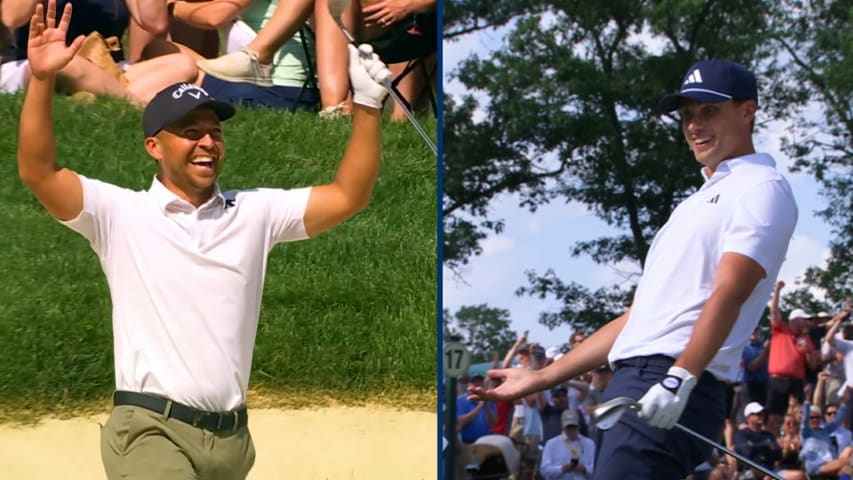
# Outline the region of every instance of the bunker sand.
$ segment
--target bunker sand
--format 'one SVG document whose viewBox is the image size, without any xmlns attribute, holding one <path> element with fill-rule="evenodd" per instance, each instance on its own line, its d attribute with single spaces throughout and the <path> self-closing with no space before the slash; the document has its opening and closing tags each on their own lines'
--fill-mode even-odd
<svg viewBox="0 0 853 480">
<path fill-rule="evenodd" d="M 386 478 L 418 480 L 431 480 L 437 478 L 437 420 L 435 412 L 400 411 L 384 407 L 336 407 L 316 409 L 281 410 L 277 409 L 250 409 L 249 424 L 257 452 L 255 465 L 247 480 L 299 479 L 304 480 L 362 480 Z M 0 470 L 5 478 L 36 480 L 61 478 L 69 480 L 105 479 L 99 451 L 99 425 L 105 422 L 107 414 L 64 420 L 47 419 L 34 426 L 0 426 Z"/>
</svg>

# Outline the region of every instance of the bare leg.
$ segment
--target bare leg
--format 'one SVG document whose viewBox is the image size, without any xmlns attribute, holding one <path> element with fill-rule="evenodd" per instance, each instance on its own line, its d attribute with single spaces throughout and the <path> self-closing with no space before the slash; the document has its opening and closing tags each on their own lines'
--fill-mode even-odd
<svg viewBox="0 0 853 480">
<path fill-rule="evenodd" d="M 435 53 L 420 63 L 411 71 L 398 83 L 397 88 L 400 94 L 411 106 L 414 109 L 423 93 L 425 88 L 432 88 L 432 83 L 435 79 L 435 75 L 430 75 L 430 85 L 426 85 L 424 69 L 426 67 L 429 72 L 433 71 L 436 60 Z M 405 121 L 407 118 L 401 106 L 395 102 L 392 117 L 392 121 Z M 408 63 L 408 61 L 389 65 L 391 71 L 394 78 L 397 78 L 404 70 Z M 732 440 L 734 434 L 732 431 Z"/>
<path fill-rule="evenodd" d="M 121 84 L 118 79 L 90 62 L 76 55 L 68 65 L 59 72 L 57 85 L 59 89 L 70 94 L 81 92 L 90 92 L 98 96 L 110 96 L 123 99 L 135 104 L 141 104 L 140 100 L 131 93 L 128 88 Z"/>
<path fill-rule="evenodd" d="M 218 31 L 214 30 L 205 30 L 189 26 L 177 20 L 170 22 L 169 30 L 170 38 L 172 42 L 188 47 L 197 52 L 205 58 L 214 58 L 218 56 L 219 52 L 219 42 Z"/>
<path fill-rule="evenodd" d="M 178 53 L 158 57 L 132 65 L 125 73 L 129 81 L 127 89 L 133 96 L 145 104 L 150 101 L 157 92 L 169 85 L 180 82 L 197 83 L 199 75 L 199 71 L 193 58 L 187 55 Z"/>
<path fill-rule="evenodd" d="M 128 62 L 132 64 L 142 61 L 157 55 L 153 52 L 152 47 L 168 42 L 166 34 L 155 35 L 141 27 L 134 19 L 130 20 L 129 29 Z"/>
<path fill-rule="evenodd" d="M 126 0 L 127 7 L 130 12 L 133 19 L 142 28 L 155 35 L 164 35 L 168 32 L 169 24 L 167 5 L 165 0 Z"/>
<path fill-rule="evenodd" d="M 321 100 L 321 105 L 324 110 L 340 108 L 344 112 L 349 112 L 352 106 L 348 104 L 349 86 L 347 40 L 333 19 L 328 8 L 328 0 L 316 0 L 314 14 L 315 23 L 317 70 Z"/>
<path fill-rule="evenodd" d="M 259 61 L 263 64 L 271 64 L 276 51 L 304 25 L 314 10 L 314 0 L 293 0 L 286 2 L 280 2 L 274 11 L 273 15 L 247 47 L 258 54 Z"/>
</svg>

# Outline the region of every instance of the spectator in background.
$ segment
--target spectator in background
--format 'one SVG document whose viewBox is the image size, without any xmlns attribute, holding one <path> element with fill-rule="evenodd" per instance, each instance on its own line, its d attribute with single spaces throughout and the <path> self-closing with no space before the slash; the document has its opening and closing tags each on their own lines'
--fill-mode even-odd
<svg viewBox="0 0 853 480">
<path fill-rule="evenodd" d="M 551 403 L 543 406 L 540 410 L 543 428 L 543 442 L 546 442 L 561 433 L 564 427 L 562 424 L 562 415 L 568 408 L 567 388 L 563 385 L 558 385 L 551 390 Z"/>
<path fill-rule="evenodd" d="M 583 480 L 592 478 L 594 470 L 595 451 L 596 445 L 591 439 L 579 434 L 579 417 L 576 411 L 566 410 L 561 417 L 563 428 L 563 433 L 547 441 L 543 450 L 539 473 L 547 480 Z"/>
<path fill-rule="evenodd" d="M 777 281 L 773 293 L 770 306 L 771 330 L 771 339 L 768 366 L 769 377 L 768 382 L 767 409 L 768 413 L 767 430 L 775 433 L 779 431 L 789 396 L 793 395 L 801 404 L 804 399 L 806 368 L 816 368 L 819 359 L 819 355 L 808 334 L 812 315 L 801 309 L 794 309 L 789 316 L 789 323 L 785 324 L 778 306 L 780 292 L 785 282 Z"/>
<path fill-rule="evenodd" d="M 588 390 L 589 383 L 591 382 L 591 372 L 585 372 L 569 381 L 569 407 L 573 409 L 580 407 Z M 585 332 L 577 331 L 572 333 L 570 340 L 570 350 L 576 348 L 585 341 L 586 337 Z"/>
<path fill-rule="evenodd" d="M 436 0 L 362 0 L 362 12 L 365 30 L 364 40 L 374 45 L 375 51 L 389 66 L 395 78 L 400 78 L 397 88 L 410 110 L 415 109 L 419 100 L 429 88 L 435 92 L 436 82 L 437 23 Z M 405 121 L 406 117 L 400 105 L 395 103 L 391 119 L 397 121 Z"/>
<path fill-rule="evenodd" d="M 840 403 L 842 394 L 841 387 L 845 384 L 844 355 L 833 346 L 835 342 L 830 342 L 828 337 L 824 337 L 821 347 L 821 362 L 823 365 L 823 372 L 828 375 L 824 384 L 825 388 L 823 399 L 827 402 Z M 818 314 L 819 317 L 824 314 L 828 315 L 825 311 Z M 831 320 L 828 327 L 832 327 Z M 824 408 L 825 405 L 816 404 Z"/>
<path fill-rule="evenodd" d="M 778 442 L 781 448 L 781 457 L 778 463 L 779 469 L 790 470 L 804 470 L 803 464 L 799 457 L 802 446 L 802 439 L 800 433 L 800 424 L 794 416 L 790 415 L 786 415 L 783 422 L 782 435 L 778 438 Z"/>
<path fill-rule="evenodd" d="M 810 400 L 803 403 L 803 418 L 800 429 L 803 442 L 800 457 L 803 462 L 807 474 L 812 475 L 820 474 L 837 476 L 846 471 L 849 463 L 851 450 L 845 448 L 844 456 L 839 456 L 837 440 L 833 441 L 833 434 L 841 425 L 841 419 L 845 413 L 845 408 L 838 409 L 834 407 L 834 414 L 826 417 L 832 419 L 824 423 L 824 417 L 820 408 L 812 405 Z"/>
<path fill-rule="evenodd" d="M 494 425 L 496 420 L 494 403 L 487 401 L 474 401 L 467 398 L 474 387 L 484 387 L 485 380 L 482 375 L 476 374 L 468 379 L 465 393 L 457 397 L 457 419 L 456 428 L 462 443 L 456 463 L 457 478 L 464 478 L 465 472 L 465 466 L 470 462 L 470 445 L 483 436 L 491 434 L 491 429 Z"/>
<path fill-rule="evenodd" d="M 521 398 L 522 409 L 523 436 L 519 448 L 521 455 L 521 466 L 522 472 L 521 479 L 534 480 L 541 457 L 540 445 L 544 436 L 541 414 L 540 410 L 546 406 L 547 402 L 544 391 L 540 391 Z M 535 343 L 529 346 L 530 370 L 538 370 L 542 368 L 544 361 L 544 349 L 539 345 Z"/>
<path fill-rule="evenodd" d="M 595 434 L 595 420 L 592 414 L 595 409 L 602 401 L 606 388 L 612 377 L 612 370 L 608 364 L 604 364 L 591 372 L 592 377 L 588 393 L 582 404 L 583 417 L 588 421 L 589 437 L 594 438 Z"/>
<path fill-rule="evenodd" d="M 257 35 L 237 50 L 230 50 L 224 55 L 212 60 L 199 62 L 199 67 L 207 73 L 229 81 L 248 83 L 267 88 L 272 83 L 273 62 L 275 53 L 304 26 L 307 18 L 313 13 L 313 26 L 315 39 L 316 68 L 321 106 L 321 118 L 332 118 L 349 114 L 351 107 L 349 96 L 349 80 L 347 74 L 347 40 L 329 12 L 328 0 L 281 0 L 263 27 L 256 30 Z M 355 32 L 356 18 L 360 3 L 355 1 L 342 20 Z"/>
<path fill-rule="evenodd" d="M 175 16 L 195 27 L 204 28 L 228 28 L 227 45 L 239 55 L 244 55 L 253 40 L 269 24 L 275 21 L 274 28 L 280 28 L 284 22 L 289 22 L 287 31 L 289 35 L 283 42 L 281 48 L 273 52 L 270 66 L 263 67 L 264 75 L 268 82 L 247 82 L 245 78 L 234 76 L 221 77 L 216 73 L 201 73 L 198 81 L 200 86 L 216 97 L 232 103 L 288 110 L 314 110 L 320 101 L 320 93 L 310 85 L 313 68 L 309 64 L 313 46 L 297 32 L 310 13 L 311 3 L 304 0 L 295 0 L 285 8 L 272 0 L 232 0 L 224 1 L 211 0 L 198 2 L 177 2 L 174 11 Z M 205 59 L 195 54 L 194 58 L 203 70 L 207 64 Z M 242 20 L 232 25 L 232 20 L 239 16 Z"/>
<path fill-rule="evenodd" d="M 174 83 L 193 82 L 197 79 L 198 71 L 191 59 L 177 54 L 157 58 L 134 65 L 127 64 L 123 58 L 121 39 L 129 21 L 129 15 L 123 2 L 112 0 L 74 0 L 75 15 L 71 15 L 68 32 L 67 43 L 82 35 L 87 37 L 79 52 L 57 75 L 56 90 L 69 94 L 87 93 L 93 96 L 109 96 L 123 99 L 137 105 L 145 105 L 161 89 Z M 7 55 L 13 62 L 4 74 L 4 91 L 10 93 L 23 90 L 29 80 L 29 69 L 26 62 L 29 31 L 29 20 L 39 0 L 0 0 L 0 8 L 5 9 L 5 5 L 14 5 L 16 9 L 2 20 L 14 29 L 14 49 Z M 56 11 L 61 13 L 70 0 L 57 0 Z M 103 38 L 111 38 L 115 45 L 110 49 L 101 43 Z M 98 37 L 92 34 L 99 31 Z"/>
<path fill-rule="evenodd" d="M 756 327 L 742 353 L 742 358 L 744 366 L 744 380 L 746 387 L 746 395 L 747 403 L 754 402 L 765 402 L 767 398 L 767 384 L 769 379 L 768 366 L 768 361 L 770 350 L 770 340 L 762 340 L 760 327 Z"/>
<path fill-rule="evenodd" d="M 771 471 L 775 469 L 775 464 L 781 457 L 781 449 L 776 440 L 775 436 L 772 432 L 764 430 L 763 412 L 764 408 L 761 404 L 754 402 L 748 404 L 744 409 L 744 415 L 746 419 L 746 426 L 738 431 L 735 438 L 735 448 L 738 453 Z M 741 470 L 749 467 L 740 465 Z"/>
<path fill-rule="evenodd" d="M 491 428 L 492 433 L 496 434 L 505 435 L 509 435 L 509 426 L 514 410 L 514 403 L 511 401 L 495 401 L 496 413 L 496 418 L 495 423 Z M 492 368 L 495 369 L 499 368 L 499 357 L 497 352 L 492 352 Z M 488 378 L 487 381 L 495 388 L 499 386 L 502 381 L 500 378 Z"/>
<path fill-rule="evenodd" d="M 853 396 L 848 393 L 853 386 L 853 329 L 849 324 L 845 327 L 843 336 L 838 333 L 844 319 L 848 317 L 853 309 L 853 304 L 851 304 L 851 298 L 847 297 L 845 301 L 845 308 L 834 317 L 829 323 L 830 327 L 825 337 L 825 342 L 838 351 L 843 357 L 843 363 L 846 381 L 840 388 L 841 394 L 840 396 L 846 398 L 845 403 L 847 407 L 848 414 L 853 415 L 853 405 L 850 403 Z M 848 417 L 846 420 L 849 425 L 853 425 L 853 421 Z"/>
</svg>

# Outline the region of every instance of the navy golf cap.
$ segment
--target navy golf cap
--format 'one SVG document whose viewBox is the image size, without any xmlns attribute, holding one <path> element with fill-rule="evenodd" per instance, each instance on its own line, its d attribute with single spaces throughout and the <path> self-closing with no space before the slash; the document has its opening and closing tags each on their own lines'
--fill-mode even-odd
<svg viewBox="0 0 853 480">
<path fill-rule="evenodd" d="M 226 120 L 235 115 L 235 108 L 231 104 L 216 100 L 202 88 L 191 83 L 176 83 L 165 88 L 156 94 L 143 111 L 143 130 L 146 137 L 154 136 L 166 126 L 180 119 L 193 110 L 202 106 L 212 108 L 217 115 L 220 121 Z"/>
<path fill-rule="evenodd" d="M 753 100 L 757 102 L 757 83 L 754 75 L 745 66 L 725 60 L 706 60 L 695 63 L 684 77 L 680 92 L 666 95 L 658 102 L 657 108 L 660 113 L 668 113 L 678 109 L 682 98 L 690 99 L 705 103 L 716 103 L 728 100 Z"/>
</svg>

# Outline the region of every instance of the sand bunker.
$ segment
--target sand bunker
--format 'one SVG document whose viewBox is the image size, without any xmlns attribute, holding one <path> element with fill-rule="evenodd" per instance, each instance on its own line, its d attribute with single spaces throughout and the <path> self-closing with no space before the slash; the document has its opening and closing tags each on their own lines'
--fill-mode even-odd
<svg viewBox="0 0 853 480">
<path fill-rule="evenodd" d="M 366 480 L 383 479 L 432 480 L 437 478 L 437 418 L 433 412 L 404 412 L 378 407 L 333 407 L 314 410 L 250 410 L 249 422 L 257 453 L 255 465 L 247 480 Z M 105 479 L 99 451 L 99 424 L 106 420 L 106 415 L 68 420 L 46 420 L 34 427 L 0 426 L 0 469 L 4 479 L 50 480 Z"/>
</svg>

